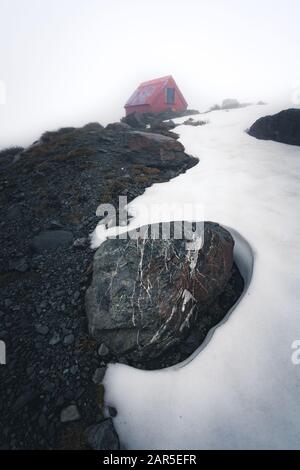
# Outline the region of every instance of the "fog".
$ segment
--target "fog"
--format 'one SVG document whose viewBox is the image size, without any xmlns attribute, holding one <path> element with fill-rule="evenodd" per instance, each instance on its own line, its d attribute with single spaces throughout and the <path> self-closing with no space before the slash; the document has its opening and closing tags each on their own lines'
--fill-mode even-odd
<svg viewBox="0 0 300 470">
<path fill-rule="evenodd" d="M 0 0 L 0 147 L 18 144 L 27 145 L 37 138 L 43 131 L 69 125 L 79 125 L 96 120 L 104 124 L 120 119 L 125 101 L 141 81 L 172 74 L 181 89 L 191 108 L 203 110 L 224 98 L 234 98 L 249 102 L 263 100 L 270 102 L 285 100 L 292 106 L 300 103 L 300 70 L 299 55 L 300 33 L 300 4 L 298 0 L 277 1 L 271 0 L 128 0 Z"/>
</svg>

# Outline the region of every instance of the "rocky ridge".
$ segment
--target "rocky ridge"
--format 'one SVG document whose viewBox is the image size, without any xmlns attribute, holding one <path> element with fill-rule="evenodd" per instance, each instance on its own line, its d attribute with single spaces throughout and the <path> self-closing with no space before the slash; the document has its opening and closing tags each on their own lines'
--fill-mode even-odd
<svg viewBox="0 0 300 470">
<path fill-rule="evenodd" d="M 99 204 L 108 202 L 117 205 L 119 195 L 127 196 L 129 202 L 154 183 L 166 181 L 197 164 L 198 160 L 186 154 L 182 145 L 170 137 L 138 130 L 120 122 L 103 127 L 97 123 L 91 123 L 81 128 L 64 128 L 57 131 L 44 133 L 39 140 L 26 149 L 16 148 L 0 152 L 0 199 L 1 227 L 0 284 L 1 288 L 0 311 L 0 339 L 6 342 L 7 364 L 0 367 L 0 422 L 0 448 L 7 449 L 81 448 L 87 445 L 84 436 L 85 429 L 100 422 L 113 411 L 105 403 L 102 380 L 107 362 L 114 358 L 89 335 L 84 303 L 85 293 L 91 281 L 93 257 L 89 237 L 99 220 L 95 213 Z"/>
</svg>

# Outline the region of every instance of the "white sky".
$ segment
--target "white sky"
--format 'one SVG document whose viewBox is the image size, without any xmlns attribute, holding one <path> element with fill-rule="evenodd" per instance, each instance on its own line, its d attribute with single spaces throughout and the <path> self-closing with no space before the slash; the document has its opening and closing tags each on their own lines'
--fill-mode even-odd
<svg viewBox="0 0 300 470">
<path fill-rule="evenodd" d="M 124 103 L 135 88 L 141 81 L 169 74 L 173 75 L 191 108 L 203 109 L 230 96 L 243 101 L 256 101 L 260 99 L 271 101 L 287 99 L 293 104 L 300 96 L 293 88 L 300 87 L 300 63 L 299 59 L 300 31 L 300 4 L 298 0 L 161 0 L 0 0 L 0 147 L 16 144 L 28 144 L 44 131 L 66 125 L 79 125 L 96 120 L 104 124 L 119 119 L 123 114 Z"/>
</svg>

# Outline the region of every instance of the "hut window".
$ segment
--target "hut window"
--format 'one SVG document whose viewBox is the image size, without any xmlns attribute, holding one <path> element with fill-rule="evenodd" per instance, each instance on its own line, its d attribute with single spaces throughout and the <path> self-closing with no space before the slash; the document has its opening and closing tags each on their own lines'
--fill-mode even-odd
<svg viewBox="0 0 300 470">
<path fill-rule="evenodd" d="M 166 88 L 166 103 L 169 104 L 174 104 L 175 100 L 175 89 L 173 88 Z"/>
</svg>

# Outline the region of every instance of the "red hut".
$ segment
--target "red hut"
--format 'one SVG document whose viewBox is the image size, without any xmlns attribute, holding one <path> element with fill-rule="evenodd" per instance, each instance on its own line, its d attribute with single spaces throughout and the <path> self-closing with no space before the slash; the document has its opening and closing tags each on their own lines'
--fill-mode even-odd
<svg viewBox="0 0 300 470">
<path fill-rule="evenodd" d="M 160 78 L 141 83 L 129 99 L 125 105 L 126 116 L 133 113 L 144 113 L 148 112 L 159 113 L 168 110 L 179 111 L 183 111 L 187 109 L 187 103 L 172 76 L 167 76 Z"/>
</svg>

